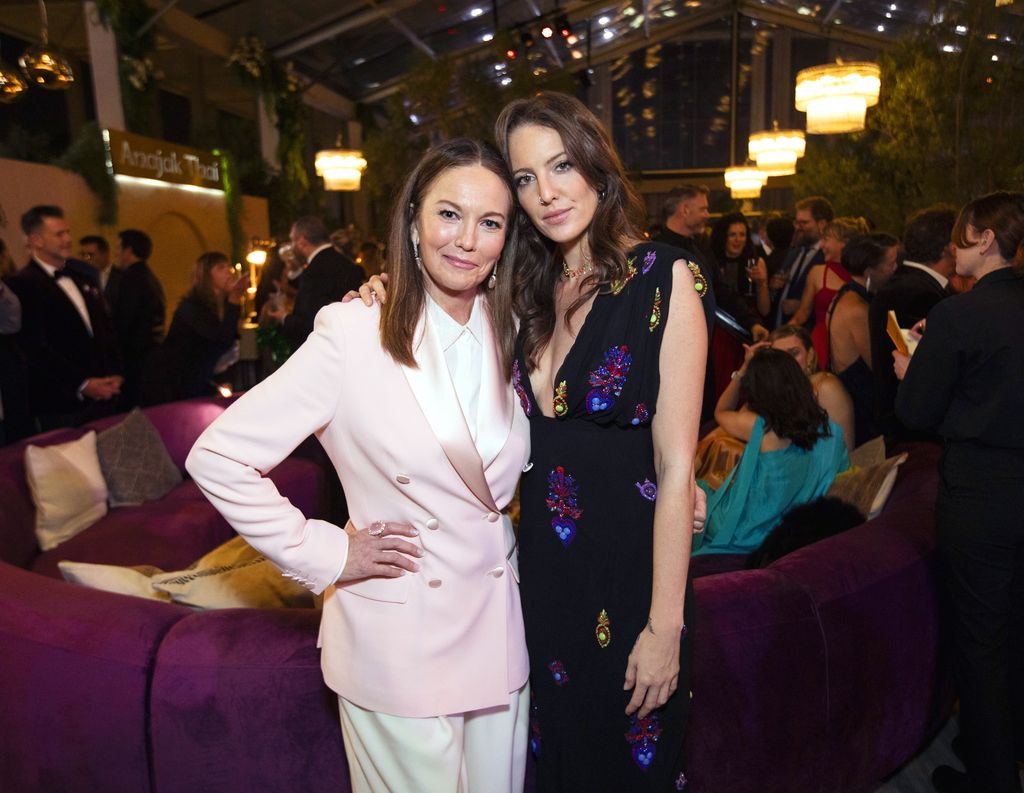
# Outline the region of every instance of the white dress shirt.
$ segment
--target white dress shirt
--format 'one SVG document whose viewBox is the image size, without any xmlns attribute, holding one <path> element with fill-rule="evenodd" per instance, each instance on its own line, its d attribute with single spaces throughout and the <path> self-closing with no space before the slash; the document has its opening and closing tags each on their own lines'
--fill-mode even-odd
<svg viewBox="0 0 1024 793">
<path fill-rule="evenodd" d="M 477 441 L 480 382 L 483 361 L 482 334 L 482 296 L 475 299 L 469 320 L 466 325 L 460 325 L 437 304 L 428 293 L 426 301 L 427 320 L 432 326 L 439 339 L 461 408 L 474 441 Z"/>
<path fill-rule="evenodd" d="M 57 285 L 63 290 L 78 312 L 87 330 L 91 336 L 93 332 L 87 306 L 84 298 L 74 280 L 68 276 L 56 280 Z M 42 262 L 38 257 L 33 257 L 35 262 L 52 278 L 57 268 Z"/>
<path fill-rule="evenodd" d="M 903 265 L 917 269 L 926 272 L 938 282 L 943 289 L 946 289 L 949 282 L 949 279 L 937 272 L 932 268 L 922 264 L 904 259 Z"/>
</svg>

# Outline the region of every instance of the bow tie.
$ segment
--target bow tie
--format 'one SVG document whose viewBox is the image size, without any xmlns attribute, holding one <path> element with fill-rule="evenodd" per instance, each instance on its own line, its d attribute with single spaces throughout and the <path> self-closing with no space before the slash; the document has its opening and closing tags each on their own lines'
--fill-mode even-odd
<svg viewBox="0 0 1024 793">
<path fill-rule="evenodd" d="M 58 282 L 61 277 L 67 278 L 71 277 L 68 269 L 66 266 L 61 268 L 54 271 L 53 276 L 54 280 Z"/>
</svg>

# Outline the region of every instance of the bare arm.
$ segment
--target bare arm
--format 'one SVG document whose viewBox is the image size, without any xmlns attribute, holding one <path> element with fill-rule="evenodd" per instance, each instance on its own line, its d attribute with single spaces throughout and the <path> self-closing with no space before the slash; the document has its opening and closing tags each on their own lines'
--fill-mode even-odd
<svg viewBox="0 0 1024 793">
<path fill-rule="evenodd" d="M 814 382 L 816 398 L 820 407 L 825 410 L 831 420 L 842 428 L 847 449 L 852 451 L 854 447 L 854 424 L 852 400 L 844 387 L 837 377 L 829 373 L 820 373 Z"/>
<path fill-rule="evenodd" d="M 764 258 L 758 258 L 757 263 L 751 274 L 751 279 L 755 286 L 756 296 L 756 306 L 758 311 L 762 317 L 766 317 L 770 314 L 771 308 L 771 297 L 768 284 L 767 266 Z"/>
<path fill-rule="evenodd" d="M 872 366 L 872 361 L 867 304 L 859 300 L 856 306 L 852 307 L 849 316 L 849 329 L 853 344 L 859 356 L 864 359 L 870 369 Z"/>
<path fill-rule="evenodd" d="M 757 414 L 739 405 L 740 389 L 740 382 L 750 360 L 756 350 L 767 345 L 767 341 L 752 345 L 744 345 L 745 354 L 743 363 L 719 398 L 715 410 L 714 417 L 719 426 L 731 435 L 747 442 L 751 435 L 757 418 Z"/>
<path fill-rule="evenodd" d="M 652 599 L 648 625 L 638 636 L 627 665 L 624 689 L 634 689 L 626 710 L 627 715 L 638 711 L 641 719 L 669 700 L 678 685 L 680 633 L 683 627 L 683 610 L 691 546 L 695 493 L 694 462 L 707 348 L 707 334 L 704 314 L 689 271 L 682 260 L 673 264 L 673 291 L 659 358 L 661 382 L 655 419 L 652 425 L 658 489 L 654 520 L 653 544 Z"/>
<path fill-rule="evenodd" d="M 806 281 L 804 290 L 800 300 L 799 307 L 787 324 L 794 325 L 803 325 L 810 317 L 814 307 L 814 300 L 823 283 L 825 269 L 824 265 L 815 265 L 811 270 Z"/>
</svg>

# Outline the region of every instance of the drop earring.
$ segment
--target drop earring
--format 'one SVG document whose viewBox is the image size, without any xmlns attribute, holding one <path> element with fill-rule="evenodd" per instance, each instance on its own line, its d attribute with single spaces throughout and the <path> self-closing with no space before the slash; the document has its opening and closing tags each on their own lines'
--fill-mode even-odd
<svg viewBox="0 0 1024 793">
<path fill-rule="evenodd" d="M 497 263 L 489 276 L 487 283 L 487 289 L 492 290 L 496 287 L 497 281 Z"/>
<path fill-rule="evenodd" d="M 422 269 L 423 264 L 422 261 L 418 244 L 414 242 L 413 247 L 414 259 L 418 269 Z"/>
</svg>

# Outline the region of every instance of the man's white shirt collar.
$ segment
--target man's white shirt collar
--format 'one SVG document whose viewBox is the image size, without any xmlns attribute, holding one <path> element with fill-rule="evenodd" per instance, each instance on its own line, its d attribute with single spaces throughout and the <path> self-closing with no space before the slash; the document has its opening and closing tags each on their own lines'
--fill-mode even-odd
<svg viewBox="0 0 1024 793">
<path fill-rule="evenodd" d="M 33 260 L 52 278 L 56 272 L 58 268 L 48 264 L 44 262 L 39 258 L 33 254 Z"/>
<path fill-rule="evenodd" d="M 311 263 L 316 256 L 321 252 L 326 249 L 332 248 L 334 246 L 330 243 L 326 243 L 316 248 L 309 256 L 307 262 Z"/>
<path fill-rule="evenodd" d="M 903 265 L 924 271 L 934 278 L 944 290 L 948 286 L 949 279 L 937 272 L 932 268 L 926 265 L 904 259 Z"/>
</svg>

